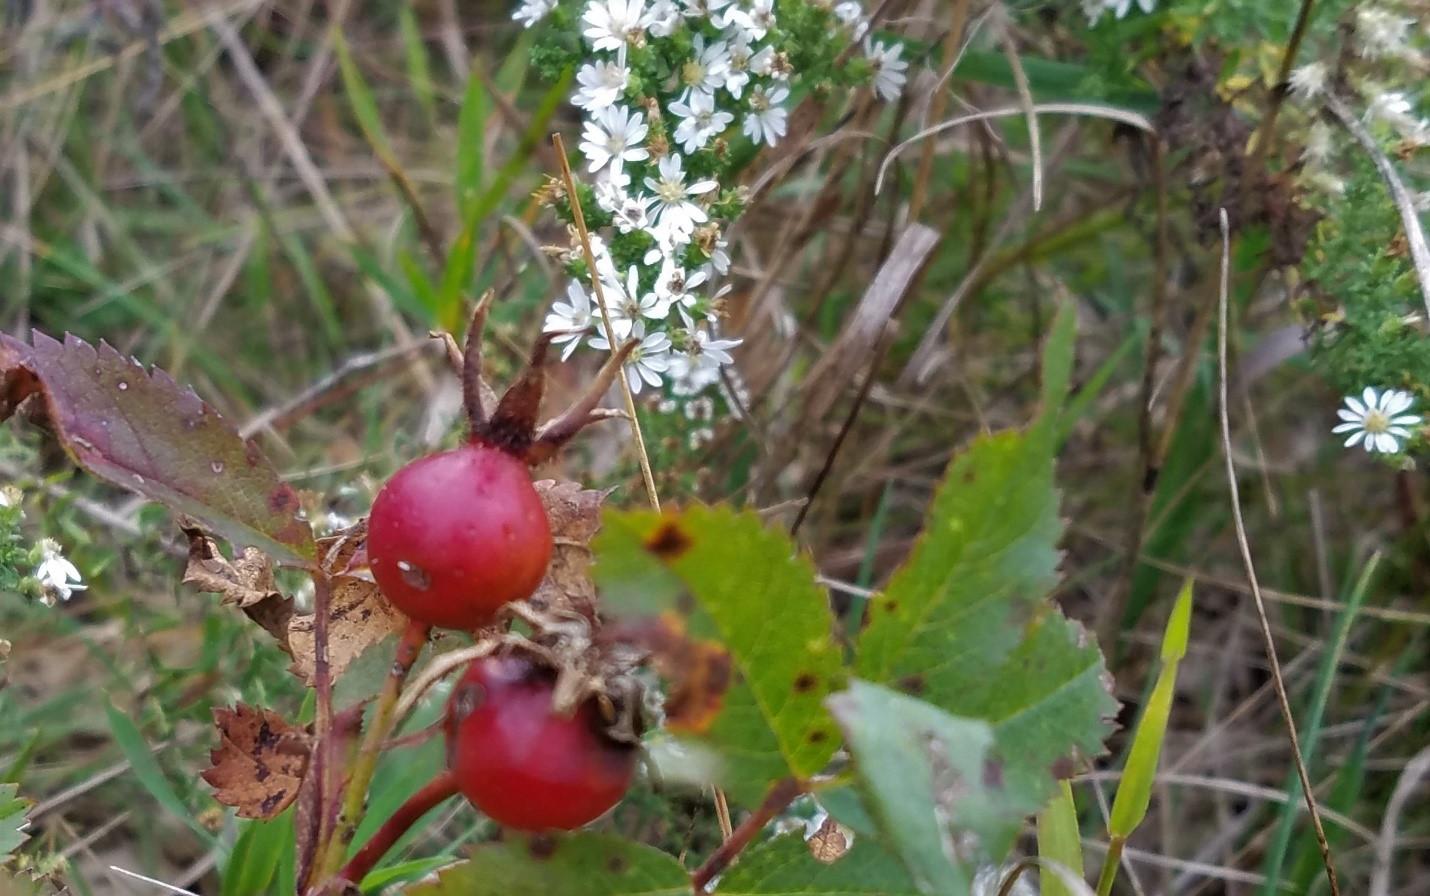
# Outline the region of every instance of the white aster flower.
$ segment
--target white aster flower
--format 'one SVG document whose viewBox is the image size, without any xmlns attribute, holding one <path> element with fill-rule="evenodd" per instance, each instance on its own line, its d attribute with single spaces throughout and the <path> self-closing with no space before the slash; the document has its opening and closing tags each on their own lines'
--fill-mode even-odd
<svg viewBox="0 0 1430 896">
<path fill-rule="evenodd" d="M 680 0 L 685 18 L 693 20 L 709 20 L 718 27 L 725 27 L 719 23 L 724 21 L 728 8 L 733 4 L 735 0 Z"/>
<path fill-rule="evenodd" d="M 735 117 L 730 113 L 717 109 L 713 94 L 692 91 L 687 101 L 677 100 L 670 103 L 669 108 L 671 113 L 682 118 L 672 136 L 686 153 L 693 153 L 707 145 L 711 140 L 730 126 Z"/>
<path fill-rule="evenodd" d="M 654 205 L 657 223 L 688 235 L 696 225 L 706 221 L 708 216 L 704 209 L 695 202 L 694 198 L 715 190 L 719 186 L 714 179 L 706 179 L 687 185 L 682 156 L 672 153 L 660 159 L 658 166 L 658 178 L 645 178 L 646 186 L 653 192 L 655 200 Z"/>
<path fill-rule="evenodd" d="M 1422 419 L 1419 415 L 1405 413 L 1414 402 L 1410 393 L 1400 390 L 1388 389 L 1378 393 L 1374 388 L 1366 387 L 1359 400 L 1354 396 L 1347 396 L 1344 400 L 1345 407 L 1338 410 L 1338 415 L 1343 422 L 1332 429 L 1335 434 L 1351 433 L 1343 445 L 1351 447 L 1363 441 L 1366 452 L 1397 453 L 1400 449 L 1400 440 L 1411 437 L 1410 427 L 1418 426 Z"/>
<path fill-rule="evenodd" d="M 728 44 L 724 41 L 716 41 L 707 45 L 704 36 L 696 34 L 693 41 L 694 56 L 684 63 L 680 70 L 681 82 L 692 92 L 696 94 L 704 93 L 712 95 L 725 83 L 729 60 Z"/>
<path fill-rule="evenodd" d="M 836 5 L 833 10 L 836 17 L 851 30 L 853 41 L 859 41 L 865 37 L 869 29 L 869 21 L 864 14 L 862 5 L 854 0 L 847 0 Z"/>
<path fill-rule="evenodd" d="M 774 0 L 753 0 L 745 16 L 746 24 L 742 23 L 747 34 L 755 40 L 763 39 L 769 31 L 775 27 Z"/>
<path fill-rule="evenodd" d="M 34 574 L 49 600 L 46 602 L 52 604 L 54 597 L 67 601 L 71 598 L 73 592 L 85 590 L 81 574 L 74 564 L 64 557 L 60 546 L 55 540 L 47 538 L 41 541 L 40 546 L 42 558 Z"/>
<path fill-rule="evenodd" d="M 594 49 L 616 51 L 623 54 L 630 44 L 642 42 L 647 21 L 645 15 L 645 0 L 591 0 L 582 17 L 586 27 L 582 34 L 591 42 Z"/>
<path fill-rule="evenodd" d="M 562 334 L 551 339 L 554 344 L 564 344 L 561 357 L 563 361 L 567 360 L 579 345 L 582 338 L 587 334 L 583 332 L 593 326 L 595 318 L 593 306 L 589 296 L 582 284 L 574 279 L 567 284 L 567 302 L 555 302 L 544 323 L 543 330 L 547 332 L 558 332 Z"/>
<path fill-rule="evenodd" d="M 779 58 L 772 46 L 765 46 L 752 56 L 749 61 L 749 69 L 751 73 L 764 77 L 770 77 L 781 81 L 788 80 L 789 74 L 788 66 L 779 64 Z"/>
<path fill-rule="evenodd" d="M 529 28 L 549 14 L 557 6 L 557 0 L 523 0 L 513 14 L 513 19 L 522 23 L 525 28 Z"/>
<path fill-rule="evenodd" d="M 631 175 L 624 168 L 608 167 L 598 175 L 593 190 L 597 205 L 605 211 L 613 213 L 625 203 L 628 198 L 628 189 L 631 183 Z"/>
<path fill-rule="evenodd" d="M 1131 9 L 1133 4 L 1133 0 L 1082 0 L 1083 13 L 1088 17 L 1089 23 L 1095 25 L 1104 13 L 1111 12 L 1117 20 L 1124 18 Z M 1136 0 L 1137 6 L 1145 13 L 1151 13 L 1155 8 L 1156 0 Z"/>
<path fill-rule="evenodd" d="M 688 328 L 694 323 L 690 312 L 698 305 L 699 297 L 694 290 L 706 282 L 709 276 L 708 272 L 701 270 L 689 273 L 671 258 L 666 258 L 662 264 L 662 268 L 656 279 L 655 286 L 656 294 L 670 307 L 674 306 Z"/>
<path fill-rule="evenodd" d="M 751 46 L 747 37 L 742 32 L 728 40 L 727 63 L 723 87 L 736 99 L 740 98 L 745 86 L 749 83 L 750 77 Z"/>
<path fill-rule="evenodd" d="M 608 166 L 619 168 L 627 161 L 640 161 L 649 158 L 649 153 L 644 144 L 648 131 L 643 114 L 618 105 L 604 109 L 585 123 L 580 150 L 587 157 L 589 171 L 596 172 Z"/>
<path fill-rule="evenodd" d="M 789 95 L 789 89 L 778 85 L 771 88 L 758 85 L 752 88 L 749 100 L 750 112 L 745 116 L 742 126 L 743 133 L 756 143 L 764 142 L 773 147 L 787 132 L 787 110 L 782 105 Z"/>
<path fill-rule="evenodd" d="M 624 283 L 617 281 L 603 281 L 604 296 L 610 315 L 611 328 L 618 340 L 623 340 L 634 334 L 638 337 L 643 333 L 645 320 L 663 320 L 668 316 L 670 304 L 654 292 L 642 292 L 639 285 L 639 269 L 634 265 L 630 265 Z M 603 330 L 591 344 L 596 347 L 608 349 Z"/>
<path fill-rule="evenodd" d="M 600 111 L 615 104 L 625 91 L 629 81 L 630 70 L 619 61 L 599 60 L 582 66 L 577 74 L 578 88 L 572 99 L 573 104 L 592 113 Z"/>
<path fill-rule="evenodd" d="M 647 30 L 654 37 L 663 38 L 671 36 L 680 25 L 682 21 L 681 11 L 674 0 L 654 0 L 647 12 Z"/>
<path fill-rule="evenodd" d="M 1364 6 L 1356 12 L 1355 32 L 1358 52 L 1365 58 L 1374 59 L 1399 55 L 1407 46 L 1410 28 L 1415 23 L 1411 18 L 1400 16 L 1386 9 L 1376 6 Z"/>
<path fill-rule="evenodd" d="M 671 341 L 663 331 L 642 336 L 640 343 L 632 352 L 626 365 L 627 375 L 631 392 L 640 393 L 643 382 L 653 387 L 662 386 L 662 376 L 669 368 L 671 360 Z"/>
<path fill-rule="evenodd" d="M 650 225 L 650 208 L 654 201 L 654 197 L 646 196 L 634 196 L 626 195 L 617 206 L 609 210 L 613 216 L 614 222 L 618 230 L 623 234 L 628 233 L 647 230 Z"/>
<path fill-rule="evenodd" d="M 901 58 L 903 48 L 902 44 L 885 45 L 881 42 L 874 42 L 870 45 L 866 45 L 866 55 L 873 66 L 873 88 L 878 96 L 886 101 L 892 101 L 898 98 L 907 79 L 908 62 Z"/>
</svg>

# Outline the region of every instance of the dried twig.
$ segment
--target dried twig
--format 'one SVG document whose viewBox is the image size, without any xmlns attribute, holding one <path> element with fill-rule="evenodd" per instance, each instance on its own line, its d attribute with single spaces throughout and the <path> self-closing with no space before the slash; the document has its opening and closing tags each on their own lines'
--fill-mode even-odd
<svg viewBox="0 0 1430 896">
<path fill-rule="evenodd" d="M 1413 790 L 1430 771 L 1430 747 L 1424 747 L 1406 765 L 1399 778 L 1386 807 L 1375 849 L 1375 865 L 1369 890 L 1369 896 L 1389 896 L 1393 853 L 1396 840 L 1396 831 L 1402 811 Z"/>
<path fill-rule="evenodd" d="M 1260 624 L 1272 679 L 1288 735 L 1296 770 L 1326 872 L 1331 896 L 1340 896 L 1338 880 L 1314 791 L 1304 760 L 1292 708 L 1287 694 L 1273 635 L 1258 582 L 1241 509 L 1231 442 L 1228 404 L 1227 343 L 1230 266 L 1230 236 L 1228 216 L 1224 208 L 1219 210 L 1222 244 L 1221 270 L 1219 288 L 1218 368 L 1219 394 L 1218 406 L 1222 440 L 1236 536 Z"/>
</svg>

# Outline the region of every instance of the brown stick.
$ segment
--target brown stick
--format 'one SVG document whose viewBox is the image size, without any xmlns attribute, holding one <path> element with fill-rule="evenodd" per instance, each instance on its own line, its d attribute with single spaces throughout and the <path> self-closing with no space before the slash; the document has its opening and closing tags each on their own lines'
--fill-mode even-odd
<svg viewBox="0 0 1430 896">
<path fill-rule="evenodd" d="M 778 781 L 772 786 L 760 806 L 736 828 L 709 859 L 692 874 L 692 887 L 697 893 L 703 891 L 713 878 L 725 870 L 767 824 L 796 798 L 805 792 L 805 784 L 794 778 L 786 778 Z"/>
<path fill-rule="evenodd" d="M 396 841 L 433 808 L 457 792 L 457 781 L 453 772 L 446 770 L 441 773 L 399 807 L 341 870 L 338 876 L 356 886 L 392 847 Z"/>
</svg>

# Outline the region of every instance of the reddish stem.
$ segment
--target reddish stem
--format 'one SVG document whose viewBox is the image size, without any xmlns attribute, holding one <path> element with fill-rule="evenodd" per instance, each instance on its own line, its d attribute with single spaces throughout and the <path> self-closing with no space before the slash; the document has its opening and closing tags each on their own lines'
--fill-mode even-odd
<svg viewBox="0 0 1430 896">
<path fill-rule="evenodd" d="M 414 824 L 440 803 L 457 792 L 456 777 L 449 769 L 441 773 L 399 807 L 339 872 L 339 877 L 356 885 L 366 876 L 377 863 Z"/>
<path fill-rule="evenodd" d="M 309 869 L 309 877 L 320 871 L 321 862 L 332 832 L 327 809 L 330 799 L 336 792 L 334 772 L 339 765 L 334 734 L 331 672 L 328 653 L 329 619 L 331 612 L 331 581 L 325 572 L 320 569 L 313 571 L 314 595 L 314 687 L 316 694 L 315 729 L 317 750 L 323 751 L 318 765 L 319 775 L 316 785 L 316 805 L 320 808 L 315 840 L 316 846 L 313 862 Z"/>
<path fill-rule="evenodd" d="M 731 835 L 703 865 L 692 874 L 692 887 L 698 894 L 718 875 L 723 872 L 769 822 L 805 791 L 804 783 L 794 778 L 786 778 L 774 783 L 759 807 L 736 828 Z"/>
</svg>

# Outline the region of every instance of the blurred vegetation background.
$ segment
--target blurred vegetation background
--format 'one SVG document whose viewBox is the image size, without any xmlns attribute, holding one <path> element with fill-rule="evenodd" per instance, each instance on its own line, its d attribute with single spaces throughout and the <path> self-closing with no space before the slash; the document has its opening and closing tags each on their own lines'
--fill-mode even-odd
<svg viewBox="0 0 1430 896">
<path fill-rule="evenodd" d="M 1315 354 L 1346 295 L 1367 290 L 1389 310 L 1363 324 L 1377 333 L 1418 305 L 1398 219 L 1368 158 L 1348 153 L 1342 194 L 1307 182 L 1302 149 L 1318 114 L 1286 102 L 1274 145 L 1247 150 L 1284 93 L 1275 87 L 1297 8 L 1239 0 L 1171 3 L 1090 24 L 1081 3 L 891 0 L 877 27 L 907 41 L 911 88 L 894 104 L 857 91 L 804 103 L 811 136 L 761 153 L 744 171 L 752 205 L 732 233 L 726 331 L 746 341 L 736 352 L 737 402 L 720 396 L 706 421 L 644 403 L 640 412 L 664 501 L 735 501 L 797 528 L 850 624 L 917 534 L 931 490 L 951 454 L 977 432 L 1023 424 L 1035 410 L 1037 350 L 1057 303 L 1074 302 L 1080 324 L 1074 401 L 1058 471 L 1068 518 L 1061 604 L 1100 634 L 1130 724 L 1151 685 L 1162 628 L 1182 578 L 1195 576 L 1197 601 L 1152 810 L 1127 854 L 1136 893 L 1323 892 L 1232 529 L 1215 400 L 1216 208 L 1227 207 L 1233 223 L 1231 442 L 1250 536 L 1301 733 L 1347 892 L 1364 892 L 1377 868 L 1391 868 L 1398 893 L 1430 892 L 1430 811 L 1405 769 L 1430 738 L 1425 478 L 1413 461 L 1377 462 L 1329 435 L 1341 395 L 1369 384 L 1430 394 L 1420 322 L 1392 334 L 1404 350 L 1392 360 L 1371 340 L 1352 356 Z M 536 76 L 532 36 L 511 21 L 507 0 L 5 2 L 0 44 L 0 328 L 102 339 L 189 384 L 256 439 L 304 494 L 310 518 L 331 529 L 364 514 L 377 484 L 402 462 L 458 437 L 460 395 L 429 329 L 458 330 L 474 296 L 496 290 L 487 371 L 501 381 L 519 364 L 565 278 L 543 246 L 566 243 L 564 228 L 531 194 L 559 170 L 548 135 L 575 131 L 568 84 Z M 229 854 L 238 828 L 196 776 L 208 759 L 211 708 L 242 700 L 298 714 L 304 696 L 281 654 L 238 614 L 179 583 L 184 543 L 166 513 L 81 476 L 32 426 L 0 427 L 0 481 L 19 489 L 27 539 L 59 539 L 89 587 L 56 607 L 0 593 L 0 637 L 13 645 L 0 673 L 0 776 L 37 803 L 23 859 L 42 892 L 154 893 L 109 868 L 116 865 L 201 893 L 243 892 Z M 674 804 L 641 791 L 604 823 L 677 853 L 705 854 L 720 835 L 699 795 Z M 627 428 L 613 422 L 588 435 L 541 474 L 616 488 L 614 502 L 642 500 Z M 1022 114 L 976 122 L 900 147 L 922 128 L 969 112 L 1027 101 L 1112 105 L 1152 123 L 1162 140 L 1100 114 L 1043 114 L 1035 141 Z M 407 857 L 447 856 L 490 832 L 464 804 L 405 842 Z M 1301 60 L 1353 53 L 1356 4 L 1317 3 Z M 1093 856 L 1126 739 L 1075 785 Z M 378 802 L 398 803 L 442 760 L 434 744 L 380 773 Z M 588 379 L 597 357 L 552 367 L 554 408 Z M 1385 138 L 1386 149 L 1423 190 L 1424 150 Z M 382 674 L 387 660 L 373 655 L 344 681 L 357 692 Z M 907 289 L 880 288 L 879 274 L 919 267 Z M 344 51 L 367 89 L 355 92 L 339 70 Z M 927 234 L 927 263 L 910 247 Z M 1355 590 L 1373 554 L 1376 575 Z"/>
</svg>

